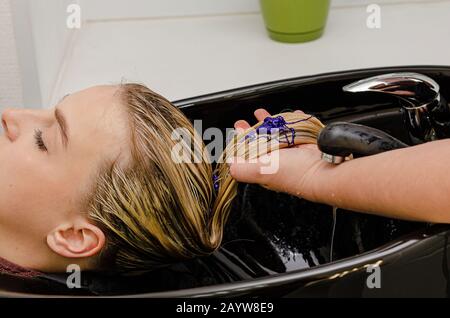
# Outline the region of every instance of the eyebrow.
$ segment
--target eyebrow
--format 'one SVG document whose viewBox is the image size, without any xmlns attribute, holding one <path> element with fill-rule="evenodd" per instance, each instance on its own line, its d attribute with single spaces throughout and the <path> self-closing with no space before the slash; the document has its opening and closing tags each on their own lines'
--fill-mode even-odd
<svg viewBox="0 0 450 318">
<path fill-rule="evenodd" d="M 62 137 L 64 148 L 67 148 L 68 141 L 68 127 L 67 122 L 64 115 L 63 114 L 58 108 L 55 108 L 55 117 L 58 124 L 59 125 Z"/>
</svg>

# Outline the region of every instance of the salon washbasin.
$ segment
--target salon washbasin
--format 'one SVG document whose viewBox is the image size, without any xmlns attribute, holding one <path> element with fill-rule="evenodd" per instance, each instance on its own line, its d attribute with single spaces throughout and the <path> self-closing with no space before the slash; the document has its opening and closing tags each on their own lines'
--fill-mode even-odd
<svg viewBox="0 0 450 318">
<path fill-rule="evenodd" d="M 86 295 L 154 297 L 201 297 L 229 296 L 354 297 L 429 296 L 450 297 L 450 245 L 449 241 L 450 225 L 443 225 L 403 221 L 338 209 L 334 232 L 333 246 L 331 246 L 334 221 L 332 207 L 311 202 L 285 194 L 272 192 L 256 185 L 240 184 L 237 198 L 233 202 L 231 215 L 226 227 L 221 248 L 211 256 L 179 263 L 159 270 L 126 277 L 94 273 L 82 273 L 82 288 L 69 290 L 65 284 L 65 275 L 51 274 L 32 279 L 20 278 L 9 275 L 0 275 L 0 296 L 57 295 Z M 326 124 L 341 121 L 361 124 L 380 129 L 407 144 L 411 144 L 410 136 L 404 125 L 399 105 L 386 95 L 349 95 L 342 91 L 343 86 L 366 77 L 393 72 L 417 72 L 433 78 L 441 87 L 441 94 L 450 100 L 450 67 L 428 66 L 383 68 L 349 71 L 283 80 L 182 100 L 174 103 L 192 120 L 201 119 L 203 131 L 209 127 L 230 128 L 237 119 L 245 119 L 253 123 L 253 110 L 263 107 L 272 113 L 300 109 L 316 116 Z M 377 266 L 381 274 L 381 286 L 370 286 L 367 282 L 372 272 L 366 269 L 371 265 Z"/>
</svg>

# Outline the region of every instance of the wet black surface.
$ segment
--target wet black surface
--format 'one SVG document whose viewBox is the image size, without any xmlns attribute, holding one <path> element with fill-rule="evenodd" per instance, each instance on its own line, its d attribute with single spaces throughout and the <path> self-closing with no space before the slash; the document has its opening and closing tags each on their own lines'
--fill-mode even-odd
<svg viewBox="0 0 450 318">
<path fill-rule="evenodd" d="M 332 227 L 332 207 L 316 204 L 284 194 L 275 193 L 253 185 L 242 185 L 225 232 L 222 248 L 212 256 L 181 263 L 148 274 L 125 278 L 121 280 L 104 278 L 90 284 L 90 289 L 100 294 L 115 294 L 143 292 L 152 292 L 204 286 L 245 280 L 312 267 L 329 262 Z M 333 261 L 363 253 L 424 226 L 420 223 L 408 222 L 361 214 L 338 209 L 333 256 Z"/>
</svg>

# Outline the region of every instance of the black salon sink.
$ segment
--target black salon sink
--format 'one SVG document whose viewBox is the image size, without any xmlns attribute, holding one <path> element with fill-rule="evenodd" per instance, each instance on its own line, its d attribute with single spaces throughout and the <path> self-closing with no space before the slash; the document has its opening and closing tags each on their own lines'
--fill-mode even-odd
<svg viewBox="0 0 450 318">
<path fill-rule="evenodd" d="M 449 245 L 450 226 L 398 220 L 338 209 L 332 252 L 331 243 L 333 224 L 332 206 L 312 203 L 286 194 L 272 192 L 256 185 L 241 184 L 226 228 L 222 247 L 211 256 L 180 263 L 160 270 L 129 277 L 121 277 L 104 274 L 84 273 L 83 288 L 76 290 L 66 289 L 64 275 L 48 275 L 31 281 L 0 274 L 0 295 L 54 294 L 113 295 L 134 295 L 140 297 L 252 296 L 345 297 L 437 296 L 450 297 L 449 262 L 450 243 Z M 380 129 L 409 144 L 409 136 L 403 124 L 399 106 L 389 97 L 376 95 L 364 96 L 344 94 L 342 87 L 350 82 L 378 74 L 409 71 L 428 75 L 440 84 L 442 93 L 450 101 L 450 67 L 419 66 L 383 68 L 342 72 L 278 81 L 174 102 L 191 119 L 202 119 L 203 130 L 209 127 L 230 128 L 237 119 L 253 120 L 253 110 L 264 107 L 272 113 L 300 109 L 316 116 L 324 122 L 343 121 L 358 123 Z M 370 273 L 366 266 L 377 263 L 381 272 L 381 288 L 369 288 L 366 282 Z"/>
</svg>

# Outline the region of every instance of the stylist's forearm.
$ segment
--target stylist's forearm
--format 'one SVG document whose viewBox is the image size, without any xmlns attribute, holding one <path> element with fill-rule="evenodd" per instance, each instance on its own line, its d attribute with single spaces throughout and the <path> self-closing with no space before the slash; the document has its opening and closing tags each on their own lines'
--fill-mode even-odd
<svg viewBox="0 0 450 318">
<path fill-rule="evenodd" d="M 376 214 L 413 220 L 450 223 L 450 140 L 442 140 L 413 147 L 387 152 L 373 156 L 359 158 L 325 170 L 316 183 L 318 187 L 315 192 L 315 197 L 317 201 L 356 211 L 371 212 Z"/>
</svg>

